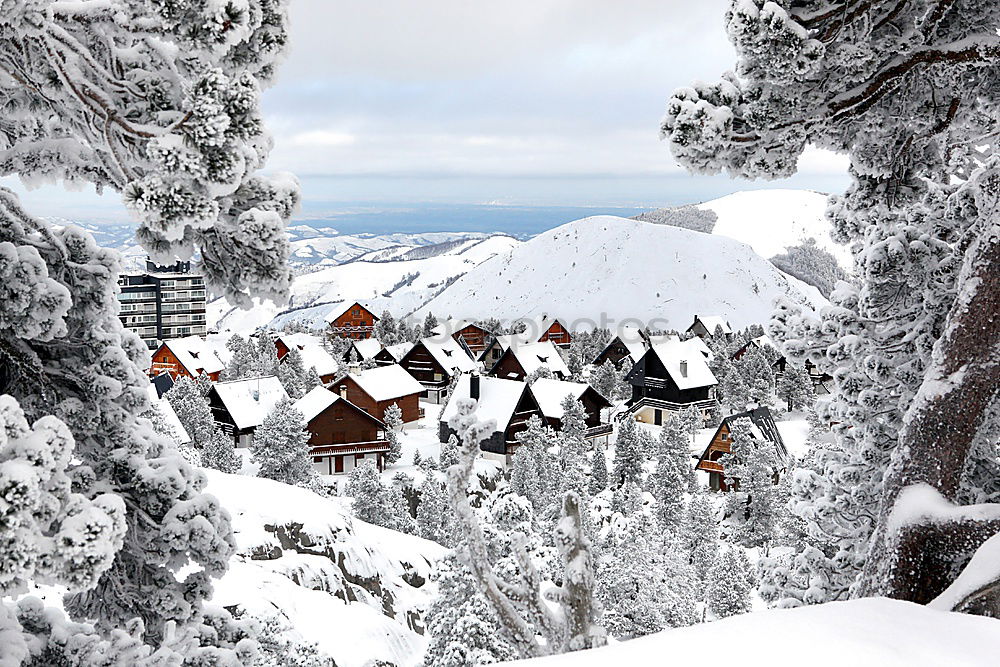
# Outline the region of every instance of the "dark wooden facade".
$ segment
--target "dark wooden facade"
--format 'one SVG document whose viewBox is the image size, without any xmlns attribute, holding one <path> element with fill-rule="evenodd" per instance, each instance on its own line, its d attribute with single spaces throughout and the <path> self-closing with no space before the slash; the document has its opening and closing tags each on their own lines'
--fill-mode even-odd
<svg viewBox="0 0 1000 667">
<path fill-rule="evenodd" d="M 586 414 L 585 422 L 588 429 L 595 428 L 602 425 L 601 416 L 601 411 L 605 408 L 611 407 L 611 403 L 591 387 L 588 387 L 578 399 L 582 405 Z M 562 420 L 557 418 L 545 417 L 546 424 L 557 430 L 561 430 L 562 426 Z"/>
<path fill-rule="evenodd" d="M 359 462 L 368 459 L 375 460 L 379 471 L 384 469 L 384 458 L 389 449 L 389 444 L 385 437 L 385 427 L 382 422 L 347 400 L 340 399 L 312 418 L 306 427 L 310 435 L 308 442 L 315 469 L 322 474 L 334 474 L 348 472 Z"/>
<path fill-rule="evenodd" d="M 422 342 L 418 342 L 398 363 L 412 376 L 425 387 L 424 395 L 428 395 L 428 390 L 437 391 L 447 387 L 451 378 L 449 370 L 442 367 Z"/>
<path fill-rule="evenodd" d="M 510 416 L 506 424 L 497 424 L 497 430 L 487 439 L 481 442 L 480 447 L 482 451 L 505 456 L 509 459 L 515 452 L 519 445 L 518 438 L 527 428 L 527 422 L 533 416 L 537 416 L 544 421 L 545 419 L 535 399 L 525 385 L 525 390 L 520 399 L 515 410 Z M 456 433 L 447 422 L 439 422 L 439 438 L 441 442 L 447 442 L 451 435 Z"/>
<path fill-rule="evenodd" d="M 229 410 L 219 395 L 214 385 L 209 391 L 207 398 L 214 421 L 221 429 L 225 433 L 229 435 L 233 438 L 235 446 L 240 447 L 245 447 L 249 445 L 257 426 L 246 428 L 238 428 Z"/>
<path fill-rule="evenodd" d="M 513 348 L 509 348 L 501 353 L 499 360 L 490 368 L 488 375 L 505 379 L 509 379 L 522 381 L 526 378 L 527 374 L 514 353 Z"/>
<path fill-rule="evenodd" d="M 373 334 L 374 326 L 379 318 L 373 313 L 359 303 L 355 302 L 342 313 L 329 322 L 330 331 L 334 334 L 345 338 L 360 339 L 370 338 Z"/>
<path fill-rule="evenodd" d="M 561 347 L 566 347 L 570 345 L 572 337 L 570 331 L 563 326 L 558 320 L 554 320 L 549 326 L 541 335 L 536 342 L 544 342 L 549 341 Z"/>
<path fill-rule="evenodd" d="M 604 349 L 593 361 L 593 366 L 599 366 L 605 363 L 610 363 L 619 369 L 624 365 L 631 367 L 635 362 L 628 347 L 624 344 L 619 336 L 615 336 Z"/>
<path fill-rule="evenodd" d="M 344 376 L 328 386 L 330 390 L 351 402 L 380 421 L 384 421 L 385 410 L 394 404 L 399 406 L 402 413 L 402 421 L 406 423 L 418 420 L 420 416 L 419 400 L 420 394 L 416 393 L 392 398 L 387 400 L 377 401 L 369 394 L 350 376 Z"/>
<path fill-rule="evenodd" d="M 679 389 L 655 351 L 650 348 L 625 376 L 625 381 L 632 386 L 632 396 L 629 403 L 633 404 L 644 398 L 679 404 L 685 404 L 708 400 L 714 397 L 712 386 L 697 387 L 683 390 Z"/>
<path fill-rule="evenodd" d="M 739 419 L 748 419 L 755 425 L 762 436 L 775 445 L 776 452 L 783 462 L 790 458 L 769 409 L 763 406 L 741 413 L 731 415 L 723 419 L 696 465 L 696 469 L 709 473 L 709 485 L 712 490 L 727 492 L 730 488 L 726 481 L 726 475 L 721 459 L 726 455 L 732 453 L 732 445 L 733 439 L 731 421 Z M 740 480 L 735 480 L 731 490 L 738 490 Z M 778 482 L 779 471 L 775 470 L 774 484 Z"/>
<path fill-rule="evenodd" d="M 475 323 L 469 323 L 451 334 L 455 340 L 464 342 L 471 351 L 477 355 L 486 349 L 492 337 L 492 334 Z"/>
</svg>

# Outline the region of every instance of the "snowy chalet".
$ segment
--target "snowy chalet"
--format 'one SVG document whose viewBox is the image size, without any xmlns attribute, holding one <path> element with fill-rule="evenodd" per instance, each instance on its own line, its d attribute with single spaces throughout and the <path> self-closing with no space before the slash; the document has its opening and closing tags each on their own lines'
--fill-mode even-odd
<svg viewBox="0 0 1000 667">
<path fill-rule="evenodd" d="M 659 425 L 663 423 L 665 412 L 673 412 L 693 407 L 705 412 L 716 406 L 715 391 L 717 382 L 700 348 L 693 340 L 681 341 L 671 339 L 652 344 L 635 365 L 625 376 L 625 381 L 632 386 L 632 396 L 628 402 L 629 413 L 639 421 Z"/>
<path fill-rule="evenodd" d="M 773 444 L 782 463 L 787 462 L 789 454 L 770 411 L 765 405 L 751 410 L 726 417 L 722 421 L 696 464 L 696 469 L 708 472 L 710 489 L 725 492 L 729 490 L 725 480 L 725 471 L 720 459 L 732 451 L 733 431 L 737 424 L 753 435 L 754 440 L 767 441 Z"/>
<path fill-rule="evenodd" d="M 562 403 L 566 396 L 571 396 L 582 404 L 585 414 L 586 431 L 585 436 L 587 440 L 599 442 L 606 446 L 612 430 L 612 424 L 602 422 L 601 414 L 603 409 L 611 407 L 611 403 L 588 384 L 564 381 L 546 378 L 541 378 L 530 385 L 530 390 L 543 414 L 545 423 L 557 431 L 562 429 L 563 408 Z"/>
<path fill-rule="evenodd" d="M 398 363 L 424 387 L 423 397 L 434 403 L 443 403 L 447 398 L 449 385 L 454 376 L 477 370 L 479 366 L 456 341 L 449 337 L 430 337 L 421 339 Z"/>
<path fill-rule="evenodd" d="M 641 359 L 649 344 L 649 338 L 645 331 L 635 327 L 621 327 L 603 350 L 593 359 L 593 365 L 598 366 L 609 362 L 617 368 L 625 367 L 630 368 Z"/>
<path fill-rule="evenodd" d="M 386 346 L 376 354 L 373 358 L 376 363 L 380 365 L 389 365 L 396 364 L 405 356 L 414 345 L 412 342 L 407 341 L 402 343 Z"/>
<path fill-rule="evenodd" d="M 550 340 L 541 343 L 514 344 L 507 348 L 489 371 L 490 376 L 516 380 L 523 380 L 529 375 L 543 367 L 549 369 L 559 380 L 570 376 L 570 372 L 558 350 Z"/>
<path fill-rule="evenodd" d="M 379 319 L 375 314 L 358 302 L 355 302 L 345 310 L 329 320 L 330 331 L 335 335 L 346 338 L 359 339 L 366 339 L 372 336 L 375 324 Z"/>
<path fill-rule="evenodd" d="M 733 331 L 727 320 L 720 316 L 696 315 L 692 324 L 685 332 L 702 338 L 715 335 L 716 329 L 721 327 L 722 332 L 727 339 L 732 335 Z"/>
<path fill-rule="evenodd" d="M 477 360 L 483 363 L 485 368 L 491 368 L 500 358 L 505 351 L 513 345 L 518 344 L 524 344 L 528 342 L 522 335 L 516 334 L 504 334 L 493 336 L 485 349 L 478 355 Z"/>
<path fill-rule="evenodd" d="M 423 386 L 399 365 L 393 364 L 349 373 L 337 379 L 326 388 L 339 395 L 383 422 L 386 409 L 395 403 L 402 411 L 402 422 L 407 423 L 420 419 L 419 397 L 424 390 Z"/>
<path fill-rule="evenodd" d="M 336 378 L 341 364 L 326 350 L 319 336 L 303 333 L 283 334 L 275 339 L 276 352 L 279 363 L 282 362 L 291 349 L 296 349 L 301 356 L 303 365 L 307 370 L 313 367 L 323 383 L 328 383 Z"/>
<path fill-rule="evenodd" d="M 353 341 L 343 354 L 343 361 L 350 363 L 356 361 L 358 362 L 372 360 L 377 360 L 378 356 L 384 349 L 381 343 L 376 338 L 367 338 Z"/>
<path fill-rule="evenodd" d="M 461 376 L 443 411 L 439 425 L 439 440 L 445 443 L 455 432 L 448 423 L 452 416 L 456 415 L 458 399 L 471 398 L 478 400 L 476 415 L 480 421 L 494 420 L 497 428 L 492 435 L 481 443 L 480 447 L 483 457 L 509 465 L 511 458 L 519 445 L 518 437 L 527 427 L 527 423 L 531 416 L 544 417 L 538 404 L 528 385 L 523 382 L 492 377 L 482 377 L 474 373 Z"/>
<path fill-rule="evenodd" d="M 572 336 L 570 330 L 558 318 L 551 318 L 546 314 L 531 319 L 526 322 L 526 329 L 523 335 L 530 342 L 550 342 L 561 347 L 566 347 L 570 345 Z"/>
<path fill-rule="evenodd" d="M 203 373 L 209 377 L 213 382 L 218 380 L 219 376 L 225 365 L 211 346 L 207 345 L 203 339 L 197 336 L 190 336 L 163 342 L 153 355 L 149 374 L 152 378 L 165 372 L 169 374 L 175 380 L 181 377 L 189 377 L 194 378 Z"/>
<path fill-rule="evenodd" d="M 277 403 L 288 396 L 279 379 L 273 376 L 262 377 L 215 383 L 209 392 L 208 399 L 213 418 L 222 431 L 233 438 L 236 447 L 249 447 L 253 440 L 254 432 L 272 411 Z"/>
<path fill-rule="evenodd" d="M 451 319 L 434 329 L 433 333 L 437 335 L 449 335 L 457 341 L 464 342 L 474 355 L 478 355 L 486 349 L 493 334 L 485 329 L 474 321 L 462 319 Z"/>
<path fill-rule="evenodd" d="M 314 469 L 321 474 L 332 474 L 349 473 L 363 461 L 374 460 L 379 471 L 384 470 L 384 458 L 390 447 L 386 434 L 386 427 L 382 422 L 364 410 L 326 388 L 317 386 L 292 405 L 304 416 L 309 436 L 310 452 Z"/>
</svg>

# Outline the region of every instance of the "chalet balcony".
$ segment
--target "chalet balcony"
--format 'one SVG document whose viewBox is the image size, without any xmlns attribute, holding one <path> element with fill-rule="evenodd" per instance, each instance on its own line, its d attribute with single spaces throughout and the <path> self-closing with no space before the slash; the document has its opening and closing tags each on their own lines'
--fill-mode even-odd
<svg viewBox="0 0 1000 667">
<path fill-rule="evenodd" d="M 705 471 L 723 473 L 724 471 L 722 464 L 716 461 L 703 460 L 698 464 L 698 468 Z"/>
<path fill-rule="evenodd" d="M 586 429 L 584 433 L 585 438 L 589 439 L 611 434 L 613 430 L 613 425 L 609 423 L 610 424 L 601 424 Z"/>
<path fill-rule="evenodd" d="M 626 414 L 634 414 L 643 408 L 647 407 L 655 409 L 674 411 L 680 411 L 689 408 L 694 408 L 702 410 L 711 410 L 719 403 L 714 399 L 703 400 L 686 403 L 678 403 L 647 397 L 643 397 L 628 408 Z"/>
<path fill-rule="evenodd" d="M 644 384 L 647 388 L 658 389 L 666 389 L 668 385 L 667 380 L 665 379 L 658 378 L 646 376 L 644 379 Z"/>
<path fill-rule="evenodd" d="M 339 455 L 363 454 L 372 453 L 385 453 L 389 451 L 390 445 L 388 441 L 384 440 L 339 444 L 310 446 L 310 456 Z"/>
</svg>

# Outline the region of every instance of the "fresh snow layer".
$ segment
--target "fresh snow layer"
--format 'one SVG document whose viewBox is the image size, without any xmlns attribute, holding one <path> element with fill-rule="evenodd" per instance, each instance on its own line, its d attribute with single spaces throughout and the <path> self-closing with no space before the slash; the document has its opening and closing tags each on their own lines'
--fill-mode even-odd
<svg viewBox="0 0 1000 667">
<path fill-rule="evenodd" d="M 422 318 L 426 312 L 511 320 L 545 314 L 556 316 L 573 328 L 584 330 L 598 326 L 647 325 L 655 329 L 686 329 L 698 313 L 725 313 L 728 321 L 736 328 L 769 321 L 775 298 L 784 297 L 816 308 L 827 303 L 815 289 L 785 275 L 743 243 L 725 237 L 611 216 L 594 216 L 560 226 L 477 266 L 415 313 Z"/>
<path fill-rule="evenodd" d="M 850 270 L 853 264 L 848 248 L 833 241 L 831 234 L 831 226 L 825 215 L 827 196 L 821 193 L 803 190 L 770 189 L 738 192 L 718 199 L 699 204 L 697 208 L 714 211 L 719 216 L 712 233 L 748 244 L 763 258 L 769 259 L 808 238 L 815 239 L 818 246 L 830 252 L 845 270 Z"/>
<path fill-rule="evenodd" d="M 700 665 L 713 662 L 720 656 L 729 655 L 734 663 L 750 667 L 917 667 L 986 667 L 995 664 L 1000 651 L 1000 620 L 940 611 L 911 603 L 881 598 L 870 598 L 793 609 L 760 611 L 710 623 L 667 631 L 598 649 L 571 653 L 518 663 L 529 667 L 606 667 L 614 665 Z"/>
</svg>

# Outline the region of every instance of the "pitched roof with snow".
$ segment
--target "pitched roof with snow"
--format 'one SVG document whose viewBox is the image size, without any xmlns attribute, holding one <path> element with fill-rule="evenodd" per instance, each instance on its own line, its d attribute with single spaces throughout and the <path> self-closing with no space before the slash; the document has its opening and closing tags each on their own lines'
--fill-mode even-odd
<svg viewBox="0 0 1000 667">
<path fill-rule="evenodd" d="M 169 426 L 173 433 L 178 444 L 182 444 L 190 442 L 190 437 L 186 430 L 180 421 L 175 411 L 167 399 L 160 396 L 158 388 L 151 382 L 147 389 L 151 404 L 162 416 L 165 423 Z"/>
<path fill-rule="evenodd" d="M 390 357 L 396 361 L 401 360 L 414 345 L 412 342 L 405 342 L 387 346 L 384 349 Z"/>
<path fill-rule="evenodd" d="M 452 337 L 447 337 L 442 339 L 438 337 L 421 338 L 421 342 L 438 364 L 450 374 L 456 370 L 460 373 L 470 372 L 478 368 L 477 364 Z"/>
<path fill-rule="evenodd" d="M 652 345 L 651 351 L 656 354 L 674 382 L 680 390 L 717 385 L 717 380 L 708 365 L 706 359 L 697 345 L 692 343 L 692 339 L 685 341 L 669 341 L 659 342 Z M 683 371 L 681 362 L 686 362 Z"/>
<path fill-rule="evenodd" d="M 383 348 L 382 344 L 377 339 L 373 338 L 353 340 L 352 347 L 356 349 L 361 360 L 366 360 L 373 359 Z"/>
<path fill-rule="evenodd" d="M 263 377 L 215 383 L 213 387 L 238 429 L 252 428 L 260 425 L 280 400 L 288 398 L 286 391 L 276 376 Z"/>
<path fill-rule="evenodd" d="M 510 422 L 523 395 L 528 389 L 528 385 L 520 381 L 484 376 L 479 378 L 480 388 L 480 395 L 476 412 L 477 419 L 481 421 L 495 420 L 497 430 L 504 430 Z M 470 398 L 470 375 L 461 375 L 442 413 L 441 421 L 446 422 L 457 413 L 458 398 Z"/>
<path fill-rule="evenodd" d="M 721 327 L 724 334 L 732 334 L 732 329 L 729 323 L 722 316 L 710 315 L 695 315 L 695 322 L 700 321 L 709 333 L 714 335 L 717 328 Z"/>
<path fill-rule="evenodd" d="M 789 459 L 789 453 L 778 428 L 769 409 L 765 405 L 757 408 L 725 417 L 713 436 L 713 441 L 724 424 L 732 431 L 737 430 L 743 430 L 750 433 L 753 438 L 770 442 L 774 445 L 777 453 L 783 462 Z M 707 456 L 707 449 L 703 457 Z"/>
<path fill-rule="evenodd" d="M 579 400 L 590 387 L 587 383 L 570 382 L 547 378 L 541 378 L 531 384 L 530 389 L 546 418 L 561 419 L 564 411 L 562 405 L 567 395 L 571 395 L 575 400 Z"/>
<path fill-rule="evenodd" d="M 397 364 L 392 364 L 348 374 L 350 378 L 356 382 L 371 398 L 378 402 L 385 401 L 423 392 L 425 388 L 403 368 Z"/>
<path fill-rule="evenodd" d="M 525 373 L 529 375 L 540 368 L 545 367 L 555 373 L 559 373 L 565 376 L 569 376 L 570 372 L 553 342 L 547 341 L 545 342 L 513 345 L 508 352 L 515 357 L 523 369 Z"/>
<path fill-rule="evenodd" d="M 212 346 L 207 345 L 203 339 L 198 336 L 189 336 L 182 338 L 164 341 L 163 344 L 192 376 L 197 376 L 201 371 L 207 374 L 220 372 L 226 367 L 216 353 Z"/>
<path fill-rule="evenodd" d="M 560 324 L 566 331 L 570 331 L 569 327 L 567 326 L 557 318 L 545 314 L 532 317 L 520 318 L 526 325 L 526 329 L 522 335 L 527 341 L 536 342 L 540 338 L 555 324 Z"/>
<path fill-rule="evenodd" d="M 290 349 L 296 349 L 300 353 L 305 369 L 314 368 L 319 376 L 334 375 L 338 370 L 340 365 L 334 357 L 323 346 L 322 339 L 318 336 L 306 333 L 295 333 L 293 334 L 283 334 L 276 339 L 281 341 Z"/>
</svg>

